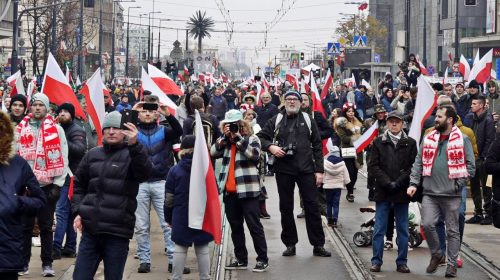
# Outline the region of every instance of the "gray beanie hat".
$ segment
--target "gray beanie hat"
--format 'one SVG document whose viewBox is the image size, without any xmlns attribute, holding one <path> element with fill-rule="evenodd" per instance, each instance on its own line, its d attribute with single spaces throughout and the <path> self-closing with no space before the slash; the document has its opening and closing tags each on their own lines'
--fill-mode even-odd
<svg viewBox="0 0 500 280">
<path fill-rule="evenodd" d="M 112 111 L 114 112 L 109 113 L 105 118 L 102 129 L 104 130 L 104 129 L 113 127 L 114 128 L 120 128 L 121 126 L 121 117 L 122 117 L 121 113 L 117 111 Z"/>
<path fill-rule="evenodd" d="M 32 104 L 36 101 L 39 101 L 43 103 L 43 104 L 46 108 L 48 111 L 50 108 L 50 104 L 49 99 L 45 94 L 41 93 L 38 93 L 34 95 L 31 100 L 31 104 Z"/>
</svg>

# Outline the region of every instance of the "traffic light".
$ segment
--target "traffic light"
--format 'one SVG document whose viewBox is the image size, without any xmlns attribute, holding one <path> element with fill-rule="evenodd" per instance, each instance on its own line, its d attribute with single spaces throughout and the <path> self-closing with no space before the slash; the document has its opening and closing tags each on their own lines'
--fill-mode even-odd
<svg viewBox="0 0 500 280">
<path fill-rule="evenodd" d="M 300 60 L 304 60 L 304 52 L 301 52 L 300 55 Z"/>
<path fill-rule="evenodd" d="M 476 6 L 477 4 L 477 0 L 463 0 L 465 1 L 464 4 L 466 6 Z"/>
<path fill-rule="evenodd" d="M 84 7 L 89 8 L 93 8 L 95 5 L 95 0 L 84 0 Z"/>
</svg>

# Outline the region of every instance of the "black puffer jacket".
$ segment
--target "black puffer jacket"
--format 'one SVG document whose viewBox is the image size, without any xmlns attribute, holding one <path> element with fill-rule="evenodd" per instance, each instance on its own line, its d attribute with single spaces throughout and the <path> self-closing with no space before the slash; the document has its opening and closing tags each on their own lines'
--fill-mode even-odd
<svg viewBox="0 0 500 280">
<path fill-rule="evenodd" d="M 473 113 L 468 114 L 462 123 L 473 130 L 476 137 L 478 151 L 479 153 L 479 159 L 483 160 L 486 158 L 490 145 L 494 141 L 495 137 L 495 129 L 494 122 L 491 116 L 488 112 L 484 112 L 478 116 Z"/>
<path fill-rule="evenodd" d="M 381 136 L 375 139 L 372 145 L 370 158 L 368 162 L 368 169 L 369 175 L 375 180 L 375 193 L 374 200 L 380 202 L 409 203 L 410 197 L 405 193 L 409 184 L 409 177 L 413 163 L 417 154 L 417 148 L 415 140 L 407 136 L 404 132 L 396 147 L 393 143 L 386 132 Z M 396 182 L 396 188 L 391 190 L 391 182 Z"/>
<path fill-rule="evenodd" d="M 492 174 L 493 184 L 493 198 L 498 201 L 500 201 L 500 132 L 497 132 L 495 140 L 490 147 L 487 157 L 484 164 L 487 173 Z"/>
<path fill-rule="evenodd" d="M 292 175 L 320 172 L 318 173 L 324 173 L 322 148 L 322 144 L 319 131 L 315 121 L 311 120 L 311 131 L 310 131 L 302 113 L 291 116 L 287 116 L 285 112 L 279 114 L 285 114 L 279 124 L 279 128 L 277 132 L 276 140 L 281 148 L 286 147 L 290 144 L 295 144 L 294 156 L 286 156 L 282 158 L 276 158 L 273 171 Z M 273 142 L 275 131 L 275 123 L 278 115 L 270 119 L 263 128 L 257 135 L 260 139 L 263 150 L 267 151 Z"/>
<path fill-rule="evenodd" d="M 106 144 L 102 147 L 97 147 L 91 150 L 86 154 L 77 170 L 74 183 L 74 194 L 72 206 L 73 214 L 81 216 L 84 230 L 92 234 L 108 234 L 126 238 L 132 238 L 135 224 L 135 212 L 137 205 L 136 197 L 138 192 L 139 183 L 146 181 L 152 172 L 152 165 L 145 148 L 139 143 L 129 146 L 124 143 L 112 146 Z"/>
<path fill-rule="evenodd" d="M 87 150 L 87 145 L 86 134 L 85 130 L 73 122 L 69 124 L 61 124 L 61 127 L 64 129 L 67 141 L 68 147 L 68 155 L 69 167 L 73 175 L 76 171 L 80 162 L 85 154 Z"/>
</svg>

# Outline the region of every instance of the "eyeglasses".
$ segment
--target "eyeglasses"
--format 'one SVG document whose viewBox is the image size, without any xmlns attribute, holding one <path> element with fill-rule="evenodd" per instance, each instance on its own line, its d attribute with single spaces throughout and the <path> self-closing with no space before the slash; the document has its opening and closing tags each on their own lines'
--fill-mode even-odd
<svg viewBox="0 0 500 280">
<path fill-rule="evenodd" d="M 300 100 L 296 98 L 295 98 L 286 98 L 285 100 L 288 102 L 296 102 Z"/>
</svg>

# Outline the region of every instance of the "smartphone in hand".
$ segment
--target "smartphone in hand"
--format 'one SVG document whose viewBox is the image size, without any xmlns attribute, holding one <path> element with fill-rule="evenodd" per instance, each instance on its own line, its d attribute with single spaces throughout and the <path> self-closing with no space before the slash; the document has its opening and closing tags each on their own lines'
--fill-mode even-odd
<svg viewBox="0 0 500 280">
<path fill-rule="evenodd" d="M 121 130 L 122 129 L 128 129 L 123 125 L 126 123 L 131 123 L 135 125 L 139 124 L 138 123 L 138 111 L 134 110 L 126 110 L 128 109 L 122 111 L 121 125 L 120 123 Z"/>
</svg>

